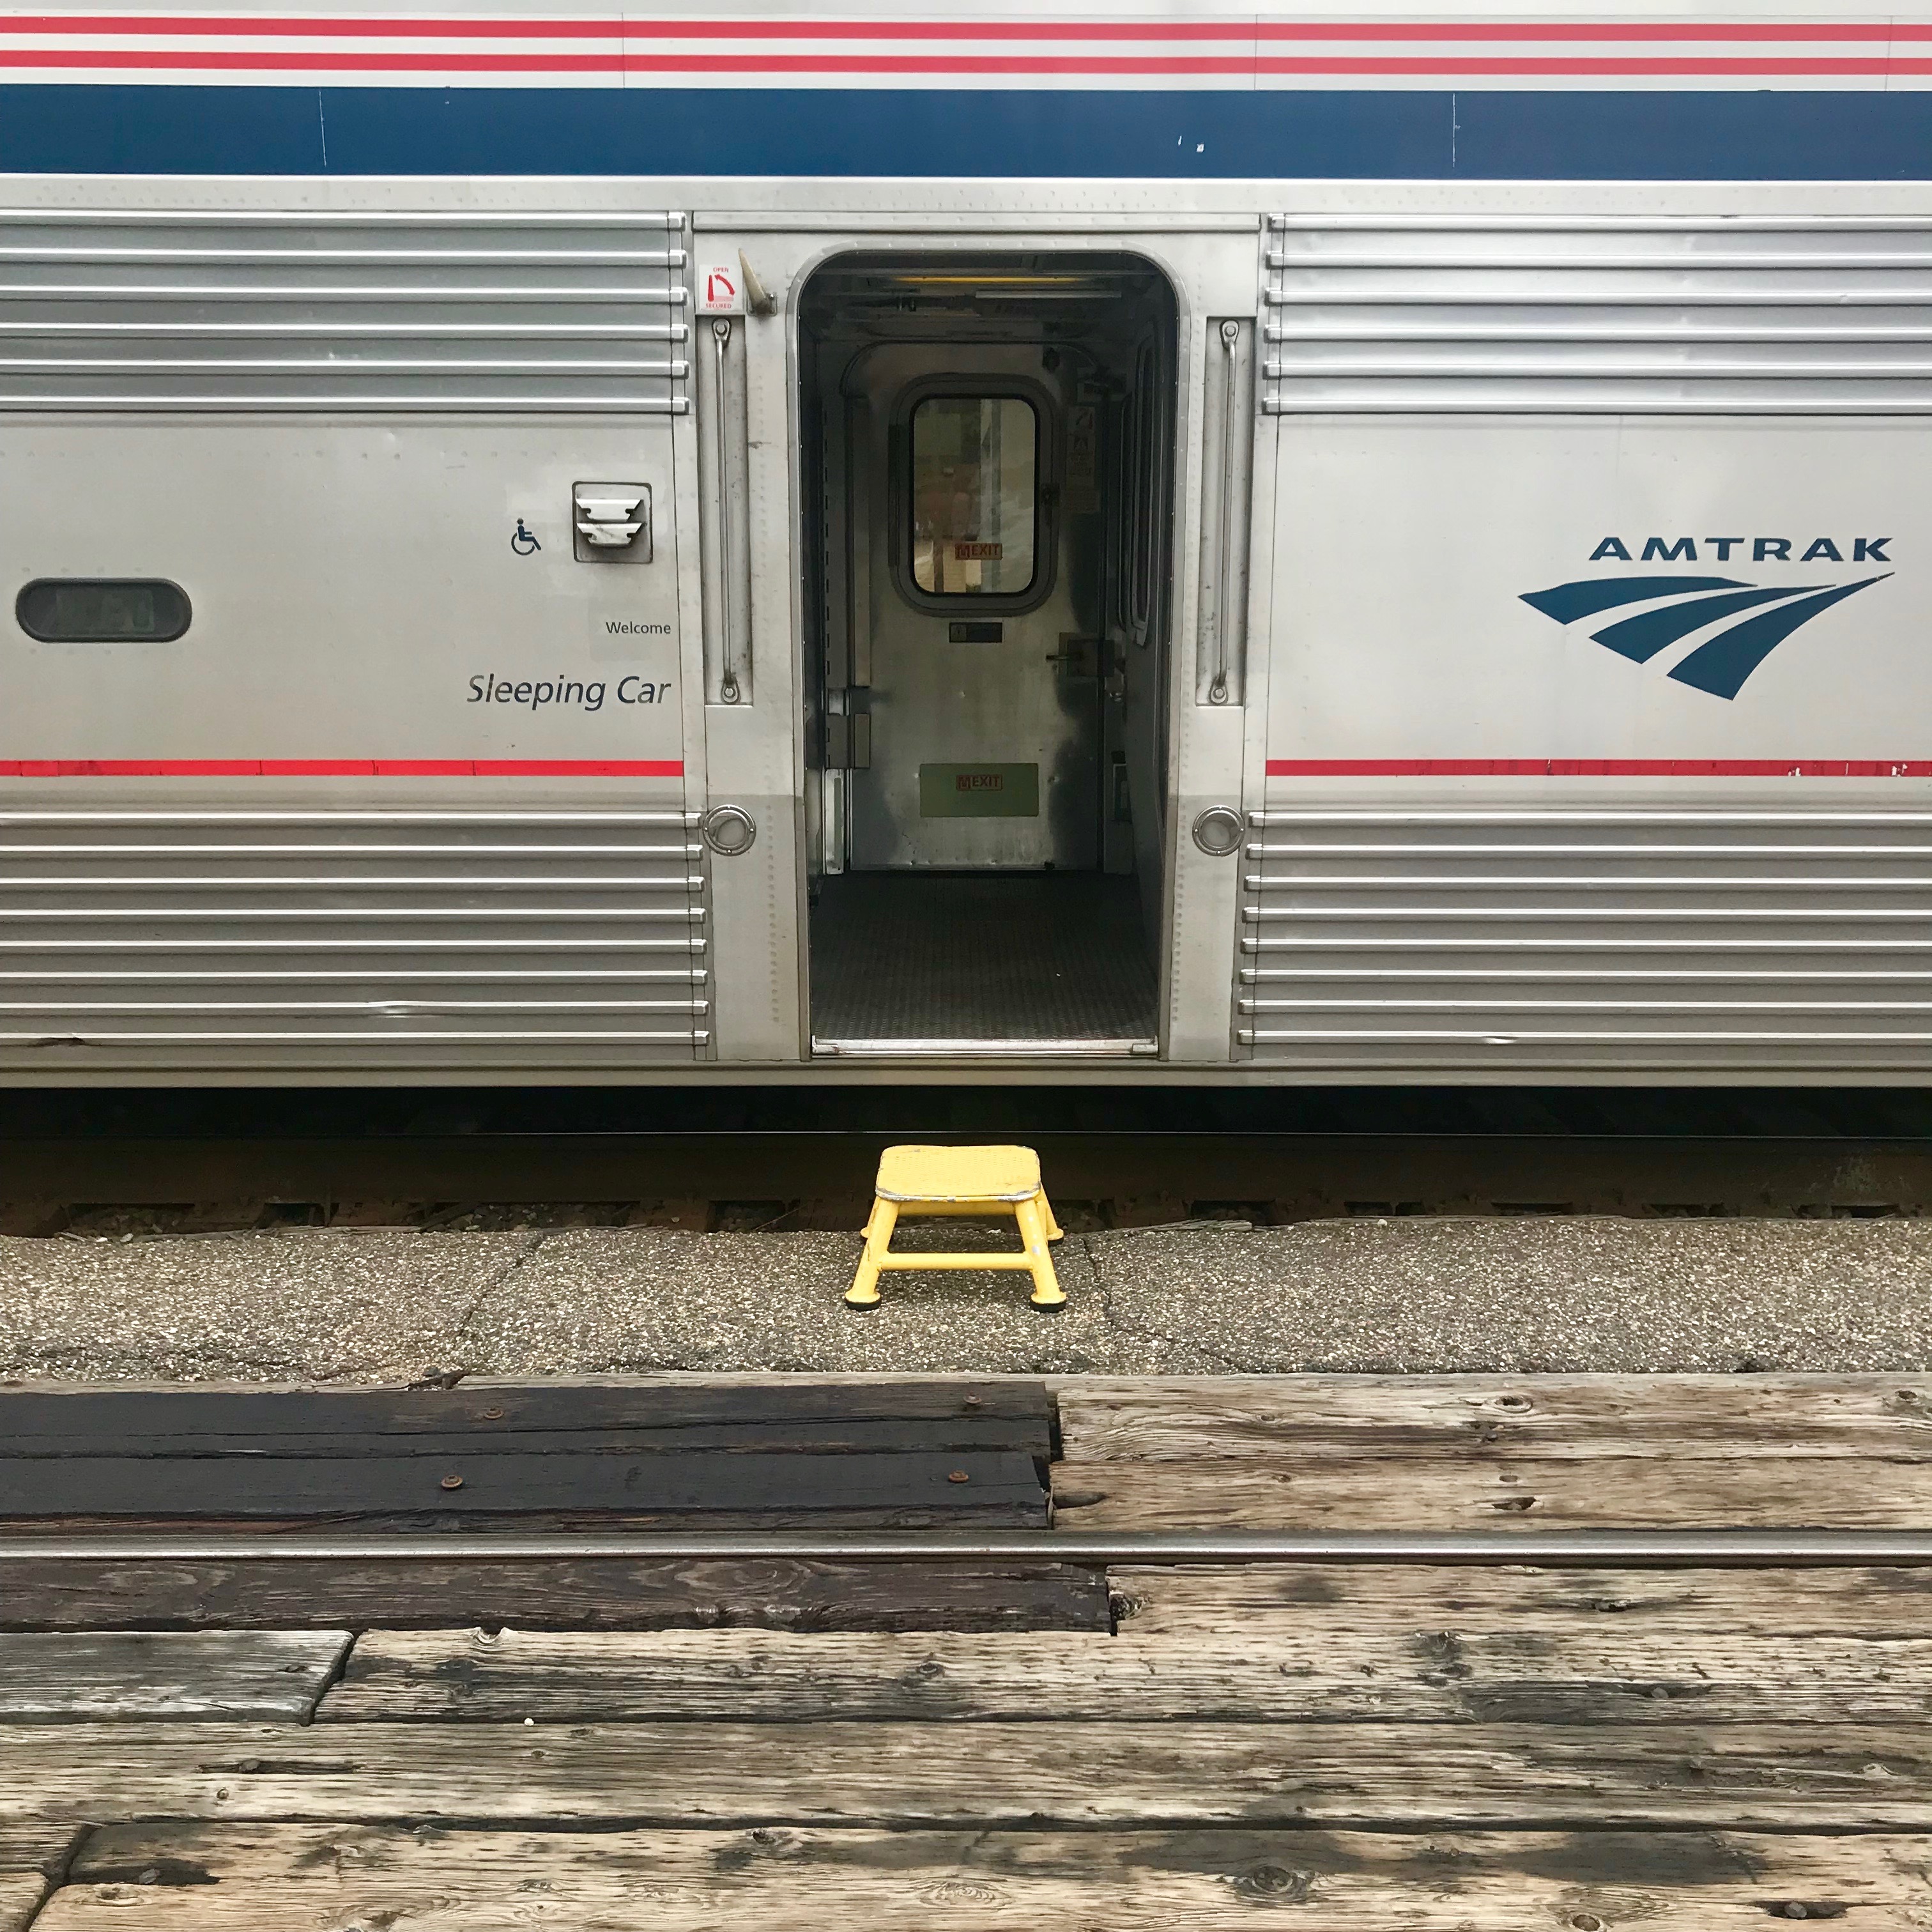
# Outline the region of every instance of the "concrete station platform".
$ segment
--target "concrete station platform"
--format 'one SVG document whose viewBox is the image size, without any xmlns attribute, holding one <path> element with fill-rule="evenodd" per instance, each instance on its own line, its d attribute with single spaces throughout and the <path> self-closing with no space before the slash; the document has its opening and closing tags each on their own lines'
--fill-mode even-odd
<svg viewBox="0 0 1932 1932">
<path fill-rule="evenodd" d="M 990 1273 L 890 1277 L 882 1308 L 855 1315 L 839 1305 L 860 1250 L 858 1233 L 686 1233 L 656 1228 L 470 1232 L 349 1228 L 152 1238 L 0 1239 L 0 1378 L 140 1381 L 392 1382 L 454 1373 L 513 1375 L 664 1370 L 1162 1375 L 1311 1370 L 1373 1372 L 1918 1370 L 1932 1366 L 1932 1223 L 1918 1220 L 1637 1220 L 1550 1217 L 1340 1220 L 1253 1230 L 1212 1226 L 1070 1234 L 1055 1254 L 1070 1305 L 1057 1316 L 1029 1310 L 1023 1280 Z M 900 1245 L 963 1244 L 964 1226 L 907 1229 Z"/>
</svg>

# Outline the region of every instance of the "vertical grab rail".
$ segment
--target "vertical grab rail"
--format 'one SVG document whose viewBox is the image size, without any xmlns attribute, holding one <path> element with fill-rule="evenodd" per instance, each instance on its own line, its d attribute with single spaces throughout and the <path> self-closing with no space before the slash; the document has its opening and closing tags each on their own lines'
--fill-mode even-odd
<svg viewBox="0 0 1932 1932">
<path fill-rule="evenodd" d="M 1219 332 L 1222 350 L 1222 475 L 1219 508 L 1217 578 L 1214 620 L 1214 674 L 1208 690 L 1209 702 L 1217 706 L 1226 704 L 1229 698 L 1231 601 L 1234 582 L 1232 556 L 1236 483 L 1236 403 L 1239 324 L 1232 320 L 1222 321 Z"/>
<path fill-rule="evenodd" d="M 714 346 L 714 466 L 718 490 L 721 699 L 728 706 L 740 702 L 741 690 L 737 675 L 733 620 L 736 582 L 733 568 L 732 532 L 734 521 L 730 500 L 727 417 L 728 351 L 732 333 L 731 322 L 721 318 L 713 321 L 712 330 Z"/>
</svg>

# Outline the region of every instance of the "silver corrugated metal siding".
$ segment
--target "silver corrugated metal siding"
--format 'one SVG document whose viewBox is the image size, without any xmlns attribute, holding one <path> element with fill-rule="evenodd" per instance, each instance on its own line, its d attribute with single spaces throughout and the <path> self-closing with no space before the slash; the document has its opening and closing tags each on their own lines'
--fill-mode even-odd
<svg viewBox="0 0 1932 1932">
<path fill-rule="evenodd" d="M 21 211 L 0 211 L 0 406 L 17 409 L 373 410 L 679 413 L 688 408 L 685 218 L 678 214 L 639 215 Z"/>
<path fill-rule="evenodd" d="M 160 1064 L 288 1066 L 615 1065 L 704 1057 L 709 1045 L 705 868 L 691 812 L 503 809 L 0 812 L 0 1067 L 46 1072 Z"/>
<path fill-rule="evenodd" d="M 1237 1021 L 1238 1042 L 1252 1057 L 1334 1066 L 1505 1068 L 1549 1063 L 1605 1068 L 1932 1068 L 1932 905 L 1925 892 L 1932 814 L 1721 811 L 1353 811 L 1307 808 L 1255 814 L 1246 853 Z"/>
<path fill-rule="evenodd" d="M 1932 221 L 1895 218 L 1276 218 L 1265 234 L 1264 410 L 1273 413 L 1375 411 L 1913 412 L 1932 412 Z"/>
</svg>

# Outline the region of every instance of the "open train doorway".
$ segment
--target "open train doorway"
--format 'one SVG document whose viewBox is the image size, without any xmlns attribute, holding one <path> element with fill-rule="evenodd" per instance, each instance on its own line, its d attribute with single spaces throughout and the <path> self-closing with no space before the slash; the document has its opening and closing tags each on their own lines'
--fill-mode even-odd
<svg viewBox="0 0 1932 1932">
<path fill-rule="evenodd" d="M 807 558 L 806 670 L 811 1028 L 818 1054 L 1147 1054 L 1156 1051 L 1162 922 L 1176 308 L 1166 278 L 1138 256 L 1053 254 L 843 256 L 810 279 L 800 302 Z"/>
</svg>

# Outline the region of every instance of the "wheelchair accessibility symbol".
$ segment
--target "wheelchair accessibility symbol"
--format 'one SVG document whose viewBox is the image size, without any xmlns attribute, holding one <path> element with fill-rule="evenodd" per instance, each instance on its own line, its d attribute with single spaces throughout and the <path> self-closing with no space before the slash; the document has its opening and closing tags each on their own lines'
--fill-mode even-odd
<svg viewBox="0 0 1932 1932">
<path fill-rule="evenodd" d="M 510 544 L 514 553 L 520 556 L 527 556 L 540 550 L 541 545 L 538 538 L 527 530 L 523 519 L 519 516 Z"/>
</svg>

